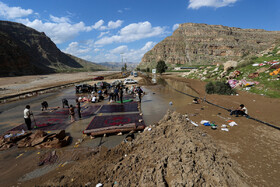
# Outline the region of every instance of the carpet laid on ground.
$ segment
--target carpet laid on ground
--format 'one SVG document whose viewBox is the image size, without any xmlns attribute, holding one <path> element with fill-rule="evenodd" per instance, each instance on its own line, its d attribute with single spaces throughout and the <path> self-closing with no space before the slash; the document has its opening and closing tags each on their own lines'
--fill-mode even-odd
<svg viewBox="0 0 280 187">
<path fill-rule="evenodd" d="M 102 128 L 106 127 L 123 125 L 127 124 L 134 123 L 137 125 L 135 126 L 140 126 L 145 125 L 143 121 L 141 122 L 138 121 L 143 117 L 138 114 L 123 114 L 125 115 L 120 115 L 102 116 L 95 116 L 86 129 L 86 130 Z"/>
<path fill-rule="evenodd" d="M 70 117 L 66 116 L 65 117 L 58 116 L 56 117 L 51 117 L 53 118 L 45 117 L 40 117 L 35 119 L 36 123 L 36 125 L 33 119 L 32 121 L 32 125 L 31 123 L 32 130 L 43 130 L 47 131 L 56 130 L 61 130 L 66 129 L 66 127 L 70 125 Z M 22 129 L 26 131 L 27 129 L 27 128 L 26 124 L 22 124 L 8 131 L 21 131 Z"/>
<path fill-rule="evenodd" d="M 127 103 L 119 104 L 103 105 L 99 112 L 100 113 L 109 113 L 126 112 L 137 112 L 138 110 L 138 103 L 136 102 L 129 102 Z"/>
<path fill-rule="evenodd" d="M 58 130 L 64 130 L 71 124 L 70 120 L 70 116 L 68 110 L 68 108 L 64 108 L 51 112 L 43 112 L 35 116 L 35 123 L 33 118 L 32 120 L 32 125 L 31 123 L 32 130 L 43 130 L 47 131 Z M 82 110 L 81 108 L 82 119 L 90 117 L 102 106 L 98 105 L 88 105 L 90 106 L 82 107 Z M 16 131 L 27 130 L 27 128 L 26 124 L 22 124 L 18 126 L 8 131 Z M 78 119 L 78 115 L 75 109 L 75 118 Z"/>
</svg>

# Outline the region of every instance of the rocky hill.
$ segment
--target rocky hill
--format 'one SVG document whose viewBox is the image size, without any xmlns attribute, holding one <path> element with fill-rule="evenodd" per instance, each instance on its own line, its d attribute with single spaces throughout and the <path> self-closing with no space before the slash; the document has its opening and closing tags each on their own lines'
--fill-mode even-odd
<svg viewBox="0 0 280 187">
<path fill-rule="evenodd" d="M 66 54 L 60 51 L 52 41 L 43 32 L 39 32 L 22 24 L 6 21 L 0 21 L 0 76 L 14 76 L 21 75 L 44 74 L 54 73 L 58 72 L 75 71 L 82 71 L 89 67 L 93 70 L 96 65 L 84 61 L 82 65 L 82 59 L 78 60 L 74 57 Z M 85 69 L 85 64 L 88 64 L 86 68 Z M 98 69 L 102 69 L 100 65 Z"/>
<path fill-rule="evenodd" d="M 157 61 L 163 60 L 168 64 L 178 65 L 183 64 L 189 65 L 198 64 L 209 64 L 231 60 L 238 60 L 247 55 L 254 55 L 270 47 L 272 43 L 274 43 L 277 38 L 280 38 L 280 31 L 267 31 L 260 29 L 243 29 L 218 25 L 213 25 L 190 23 L 180 24 L 178 29 L 174 31 L 173 35 L 166 38 L 145 54 L 140 64 L 140 67 L 155 67 Z"/>
</svg>

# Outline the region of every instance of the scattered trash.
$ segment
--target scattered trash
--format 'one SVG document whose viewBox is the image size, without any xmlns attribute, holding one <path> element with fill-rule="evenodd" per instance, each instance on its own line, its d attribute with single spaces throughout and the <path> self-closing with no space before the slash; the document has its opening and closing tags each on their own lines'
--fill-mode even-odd
<svg viewBox="0 0 280 187">
<path fill-rule="evenodd" d="M 225 128 L 228 126 L 226 124 L 221 124 L 223 125 L 220 127 Z"/>
<path fill-rule="evenodd" d="M 198 126 L 199 125 L 191 120 L 190 121 L 194 126 Z"/>
<path fill-rule="evenodd" d="M 122 132 L 120 132 L 116 135 L 121 136 L 122 134 Z"/>
<path fill-rule="evenodd" d="M 208 123 L 210 122 L 206 120 L 203 120 L 199 123 L 203 125 L 203 124 L 208 122 Z"/>
<path fill-rule="evenodd" d="M 86 186 L 90 186 L 91 184 L 91 182 L 88 182 L 84 185 Z"/>
<path fill-rule="evenodd" d="M 25 153 L 22 153 L 20 154 L 15 158 L 17 159 L 23 155 Z"/>
<path fill-rule="evenodd" d="M 233 121 L 229 123 L 229 126 L 234 127 L 232 126 L 237 126 L 237 123 Z"/>
<path fill-rule="evenodd" d="M 227 131 L 228 133 L 229 129 L 225 128 L 221 128 L 222 131 Z"/>
<path fill-rule="evenodd" d="M 96 183 L 96 187 L 102 187 L 104 185 L 102 183 L 98 183 L 97 185 Z"/>
<path fill-rule="evenodd" d="M 171 101 L 170 100 L 169 105 L 173 105 L 173 102 Z"/>
</svg>

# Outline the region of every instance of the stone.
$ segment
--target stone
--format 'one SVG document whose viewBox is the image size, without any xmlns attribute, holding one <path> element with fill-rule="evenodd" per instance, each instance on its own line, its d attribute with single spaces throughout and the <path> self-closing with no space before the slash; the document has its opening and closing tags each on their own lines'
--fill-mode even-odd
<svg viewBox="0 0 280 187">
<path fill-rule="evenodd" d="M 280 31 L 267 31 L 260 29 L 243 29 L 232 27 L 228 27 L 220 25 L 214 25 L 190 23 L 180 24 L 179 28 L 174 31 L 172 35 L 166 38 L 145 54 L 142 59 L 138 67 L 154 67 L 157 61 L 162 60 L 170 65 L 181 64 L 191 65 L 192 64 L 203 64 L 205 65 L 228 61 L 239 61 L 246 55 L 256 55 L 270 47 L 280 35 Z"/>
<path fill-rule="evenodd" d="M 236 67 L 237 67 L 237 62 L 235 61 L 228 61 L 222 65 L 224 65 L 224 71 L 226 71 L 227 73 L 227 71 Z"/>
</svg>

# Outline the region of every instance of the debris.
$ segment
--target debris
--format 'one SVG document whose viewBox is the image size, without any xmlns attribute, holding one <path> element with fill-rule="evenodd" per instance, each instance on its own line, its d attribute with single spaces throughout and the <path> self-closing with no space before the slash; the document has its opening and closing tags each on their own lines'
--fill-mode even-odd
<svg viewBox="0 0 280 187">
<path fill-rule="evenodd" d="M 229 129 L 227 128 L 221 128 L 222 131 L 227 131 L 228 133 Z"/>
<path fill-rule="evenodd" d="M 20 154 L 15 158 L 17 159 L 23 155 L 25 153 L 22 153 Z"/>
<path fill-rule="evenodd" d="M 95 186 L 98 187 L 102 187 L 104 185 L 101 183 L 99 183 Z"/>
<path fill-rule="evenodd" d="M 172 100 L 171 102 L 170 100 L 169 105 L 173 105 Z"/>
<path fill-rule="evenodd" d="M 194 126 L 198 126 L 199 125 L 191 120 L 190 121 Z"/>
<path fill-rule="evenodd" d="M 237 123 L 233 121 L 229 123 L 229 126 L 234 127 L 232 126 L 237 126 Z"/>
</svg>

